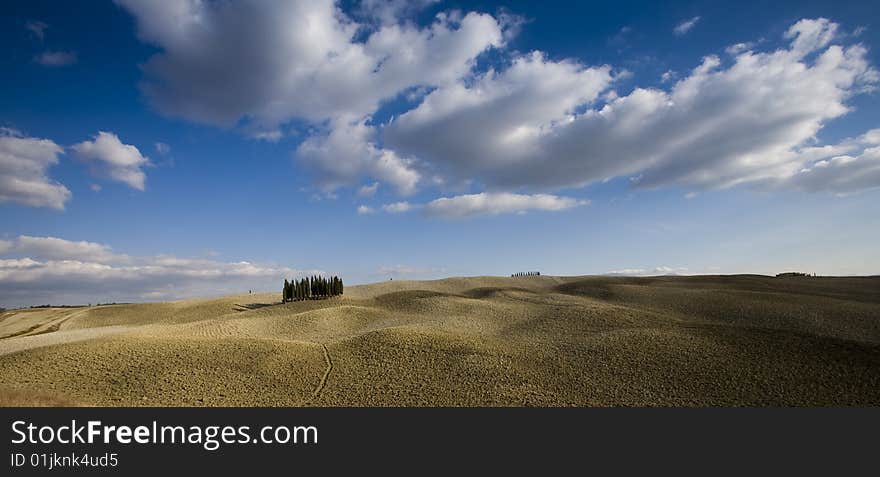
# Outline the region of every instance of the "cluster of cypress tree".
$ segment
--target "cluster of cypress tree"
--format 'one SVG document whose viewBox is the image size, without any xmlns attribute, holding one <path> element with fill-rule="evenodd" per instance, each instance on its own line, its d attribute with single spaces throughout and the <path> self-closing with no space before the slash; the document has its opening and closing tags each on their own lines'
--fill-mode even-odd
<svg viewBox="0 0 880 477">
<path fill-rule="evenodd" d="M 321 276 L 313 276 L 291 281 L 285 279 L 282 292 L 282 298 L 283 302 L 322 298 L 339 295 L 343 294 L 343 283 L 342 279 L 336 276 L 329 278 Z"/>
<path fill-rule="evenodd" d="M 532 272 L 520 272 L 512 274 L 511 273 L 511 277 L 533 276 L 540 276 L 540 272 L 534 271 Z"/>
</svg>

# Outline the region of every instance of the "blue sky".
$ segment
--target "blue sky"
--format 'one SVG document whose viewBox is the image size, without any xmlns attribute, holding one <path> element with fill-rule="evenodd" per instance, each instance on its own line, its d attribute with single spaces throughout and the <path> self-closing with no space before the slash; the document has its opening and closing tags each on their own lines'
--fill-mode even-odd
<svg viewBox="0 0 880 477">
<path fill-rule="evenodd" d="M 340 274 L 349 283 L 465 275 L 502 275 L 532 269 L 547 274 L 773 273 L 796 269 L 826 274 L 876 274 L 880 268 L 880 222 L 876 206 L 880 184 L 880 99 L 877 92 L 880 38 L 877 9 L 866 2 L 741 2 L 734 8 L 719 2 L 608 2 L 350 2 L 121 2 L 14 2 L 0 21 L 0 92 L 0 305 L 166 299 L 275 288 L 284 276 L 321 272 Z"/>
</svg>

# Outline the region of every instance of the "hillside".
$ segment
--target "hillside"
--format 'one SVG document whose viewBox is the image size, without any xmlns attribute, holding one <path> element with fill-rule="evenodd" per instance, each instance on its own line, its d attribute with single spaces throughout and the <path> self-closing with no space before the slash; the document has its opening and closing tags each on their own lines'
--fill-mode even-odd
<svg viewBox="0 0 880 477">
<path fill-rule="evenodd" d="M 880 277 L 818 278 L 743 275 L 721 276 L 632 278 L 616 277 L 477 277 L 424 281 L 397 281 L 346 287 L 343 297 L 280 304 L 280 293 L 250 294 L 213 299 L 61 309 L 11 310 L 0 315 L 0 405 L 361 406 L 740 406 L 818 406 L 880 405 Z"/>
</svg>

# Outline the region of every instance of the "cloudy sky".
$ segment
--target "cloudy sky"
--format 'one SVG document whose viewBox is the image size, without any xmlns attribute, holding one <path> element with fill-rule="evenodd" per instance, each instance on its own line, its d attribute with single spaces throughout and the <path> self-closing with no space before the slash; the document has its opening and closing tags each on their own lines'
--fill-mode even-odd
<svg viewBox="0 0 880 477">
<path fill-rule="evenodd" d="M 880 96 L 880 23 L 871 2 L 744 2 L 733 11 L 710 2 L 607 2 L 461 2 L 385 0 L 215 1 L 116 0 L 83 3 L 46 1 L 13 2 L 0 20 L 0 227 L 0 306 L 165 299 L 277 288 L 282 278 L 305 273 L 340 273 L 349 283 L 538 270 L 547 274 L 775 273 L 789 269 L 840 275 L 880 273 Z"/>
</svg>

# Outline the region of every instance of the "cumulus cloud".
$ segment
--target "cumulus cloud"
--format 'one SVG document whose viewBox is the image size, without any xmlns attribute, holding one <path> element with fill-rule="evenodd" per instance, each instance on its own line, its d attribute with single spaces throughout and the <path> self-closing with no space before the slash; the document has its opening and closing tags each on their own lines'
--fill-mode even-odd
<svg viewBox="0 0 880 477">
<path fill-rule="evenodd" d="M 127 255 L 115 254 L 109 246 L 97 243 L 85 241 L 72 241 L 51 237 L 38 237 L 22 235 L 13 240 L 7 241 L 0 241 L 0 255 L 17 254 L 36 259 L 55 260 L 77 260 L 103 263 L 114 262 L 126 262 L 131 259 Z"/>
<path fill-rule="evenodd" d="M 880 188 L 880 147 L 865 148 L 859 155 L 840 155 L 814 162 L 797 173 L 789 180 L 794 187 L 811 192 L 830 192 L 841 195 L 845 195 L 853 191 Z"/>
<path fill-rule="evenodd" d="M 144 157 L 135 146 L 123 144 L 115 134 L 101 131 L 92 141 L 85 141 L 71 147 L 81 159 L 91 164 L 95 172 L 116 181 L 122 182 L 135 189 L 143 191 L 145 187 L 146 175 L 141 168 L 150 164 L 148 158 Z"/>
<path fill-rule="evenodd" d="M 374 195 L 377 191 L 379 186 L 379 182 L 375 182 L 370 185 L 364 185 L 358 189 L 357 195 L 360 197 L 370 197 Z"/>
<path fill-rule="evenodd" d="M 489 14 L 440 13 L 432 24 L 420 29 L 411 22 L 393 21 L 414 6 L 408 2 L 365 2 L 363 9 L 382 21 L 377 27 L 358 23 L 343 12 L 332 0 L 301 2 L 179 2 L 172 6 L 160 1 L 118 0 L 137 20 L 139 38 L 161 49 L 144 66 L 146 95 L 164 113 L 206 123 L 230 127 L 243 122 L 256 129 L 275 131 L 279 125 L 297 119 L 324 127 L 300 146 L 296 156 L 312 168 L 321 187 L 328 190 L 354 182 L 362 174 L 391 184 L 404 195 L 415 189 L 419 176 L 407 159 L 377 146 L 369 119 L 383 101 L 420 87 L 434 87 L 450 83 L 469 73 L 478 54 L 504 43 L 502 25 Z"/>
<path fill-rule="evenodd" d="M 441 0 L 363 0 L 360 2 L 359 13 L 362 15 L 375 20 L 383 24 L 394 24 L 431 5 L 438 3 Z"/>
<path fill-rule="evenodd" d="M 35 37 L 41 41 L 44 40 L 45 35 L 45 31 L 49 25 L 44 22 L 40 21 L 29 21 L 25 23 L 25 28 L 32 33 Z"/>
<path fill-rule="evenodd" d="M 397 202 L 383 205 L 382 209 L 388 213 L 403 213 L 412 210 L 418 206 L 416 206 L 405 201 L 400 201 L 402 202 Z"/>
<path fill-rule="evenodd" d="M 363 121 L 348 123 L 343 121 L 334 123 L 326 134 L 309 137 L 298 146 L 296 153 L 299 159 L 318 174 L 317 183 L 326 191 L 331 191 L 343 185 L 351 183 L 365 173 L 374 178 L 392 185 L 400 195 L 408 195 L 414 193 L 422 176 L 414 167 L 413 160 L 400 157 L 395 151 L 379 148 L 375 143 L 375 131 Z"/>
<path fill-rule="evenodd" d="M 35 62 L 43 66 L 52 67 L 57 67 L 68 66 L 76 63 L 78 59 L 76 52 L 60 51 L 46 51 L 34 58 Z"/>
<path fill-rule="evenodd" d="M 670 186 L 705 189 L 750 185 L 800 187 L 801 171 L 820 158 L 814 157 L 817 135 L 828 122 L 847 113 L 851 97 L 872 88 L 878 80 L 864 46 L 840 44 L 852 36 L 837 34 L 838 25 L 824 18 L 799 20 L 784 33 L 785 45 L 773 51 L 756 51 L 756 43 L 745 42 L 729 47 L 725 56 L 708 55 L 690 71 L 664 75 L 664 88 L 636 88 L 624 95 L 611 88 L 626 73 L 605 65 L 585 65 L 573 60 L 551 59 L 541 52 L 504 52 L 503 66 L 477 69 L 477 58 L 489 49 L 503 49 L 517 22 L 476 12 L 442 12 L 426 27 L 407 20 L 411 6 L 395 1 L 368 1 L 348 14 L 331 0 L 304 2 L 176 2 L 172 7 L 158 0 L 117 0 L 136 20 L 139 37 L 159 50 L 144 66 L 144 93 L 161 112 L 203 123 L 266 132 L 270 140 L 284 128 L 302 128 L 307 134 L 293 155 L 312 171 L 316 183 L 325 193 L 367 179 L 387 184 L 401 195 L 413 194 L 422 184 L 456 186 L 470 179 L 490 191 L 517 190 L 540 192 L 585 185 L 616 177 L 638 177 L 633 186 L 647 188 Z M 414 107 L 385 124 L 373 118 L 382 104 L 396 98 L 406 98 Z M 699 15 L 680 23 L 674 31 L 684 35 L 700 21 Z M 840 183 L 863 187 L 863 180 Z"/>
<path fill-rule="evenodd" d="M 363 205 L 361 205 L 357 207 L 357 211 L 358 215 L 367 215 L 375 213 L 375 209 L 369 206 Z"/>
<path fill-rule="evenodd" d="M 0 241 L 0 302 L 5 306 L 18 306 L 34 304 L 72 304 L 114 301 L 136 301 L 148 299 L 174 299 L 228 293 L 240 293 L 250 289 L 274 289 L 282 278 L 322 272 L 316 270 L 302 271 L 286 267 L 242 261 L 236 262 L 222 262 L 214 260 L 181 258 L 169 255 L 138 257 L 113 253 L 109 246 L 85 241 L 78 242 L 52 237 L 36 237 L 22 236 L 10 241 Z"/>
<path fill-rule="evenodd" d="M 507 193 L 485 193 L 463 195 L 447 198 L 440 198 L 432 201 L 425 205 L 424 211 L 427 216 L 437 217 L 456 218 L 480 215 L 493 215 L 509 213 L 522 213 L 533 210 L 548 211 L 559 211 L 589 204 L 589 201 L 546 194 L 538 194 L 530 195 Z"/>
<path fill-rule="evenodd" d="M 673 32 L 675 35 L 680 36 L 684 35 L 690 31 L 699 21 L 702 18 L 699 16 L 695 16 L 695 17 L 685 20 L 678 24 L 674 27 Z"/>
<path fill-rule="evenodd" d="M 731 55 L 737 55 L 750 50 L 754 48 L 756 44 L 755 42 L 741 42 L 729 46 L 725 48 L 725 52 Z"/>
<path fill-rule="evenodd" d="M 848 113 L 847 100 L 877 82 L 877 73 L 867 62 L 865 48 L 858 44 L 846 47 L 829 43 L 837 26 L 823 19 L 800 21 L 787 32 L 789 47 L 767 52 L 744 51 L 725 64 L 717 56 L 709 56 L 668 90 L 637 88 L 627 95 L 611 96 L 600 108 L 588 106 L 613 81 L 608 70 L 550 62 L 537 55 L 521 58 L 507 71 L 488 74 L 470 84 L 461 83 L 433 90 L 421 104 L 384 128 L 385 144 L 408 156 L 425 159 L 449 174 L 462 178 L 474 178 L 495 188 L 554 188 L 580 186 L 614 177 L 638 177 L 632 184 L 637 187 L 683 186 L 697 189 L 730 187 L 741 184 L 774 184 L 783 188 L 815 153 L 815 137 L 827 121 Z M 525 72 L 540 72 L 535 79 Z"/>
<path fill-rule="evenodd" d="M 470 83 L 460 82 L 436 90 L 429 94 L 419 106 L 399 117 L 384 128 L 384 139 L 387 146 L 404 155 L 418 157 L 461 179 L 477 176 L 492 184 L 507 186 L 533 185 L 521 173 L 523 168 L 541 164 L 545 169 L 553 159 L 541 146 L 541 141 L 574 119 L 577 109 L 593 102 L 612 81 L 611 67 L 586 67 L 571 61 L 551 61 L 538 51 L 516 59 L 509 68 L 501 72 L 491 70 Z M 559 170 L 559 175 L 566 176 L 571 172 Z M 546 172 L 535 176 L 539 181 Z"/>
<path fill-rule="evenodd" d="M 63 185 L 49 178 L 46 171 L 59 162 L 58 156 L 64 152 L 61 147 L 49 139 L 26 137 L 19 132 L 8 128 L 0 128 L 0 202 L 13 202 L 33 207 L 45 207 L 62 210 L 71 196 L 71 191 Z"/>
<path fill-rule="evenodd" d="M 792 41 L 791 50 L 797 57 L 802 57 L 808 54 L 826 46 L 832 41 L 838 29 L 838 25 L 825 18 L 817 19 L 803 19 L 797 22 L 788 29 L 784 37 Z"/>
<path fill-rule="evenodd" d="M 208 123 L 230 125 L 245 117 L 265 125 L 273 125 L 295 118 L 319 121 L 338 117 L 361 118 L 376 110 L 380 101 L 394 96 L 411 86 L 440 84 L 459 78 L 470 69 L 473 58 L 488 47 L 502 43 L 502 32 L 496 20 L 489 15 L 470 13 L 463 17 L 441 14 L 431 26 L 420 29 L 409 23 L 386 25 L 374 30 L 362 41 L 355 41 L 363 26 L 350 19 L 330 0 L 299 2 L 179 2 L 172 6 L 163 1 L 119 0 L 120 4 L 136 17 L 140 38 L 162 50 L 144 65 L 147 76 L 146 94 L 165 112 Z"/>
</svg>

